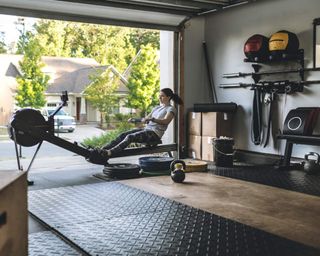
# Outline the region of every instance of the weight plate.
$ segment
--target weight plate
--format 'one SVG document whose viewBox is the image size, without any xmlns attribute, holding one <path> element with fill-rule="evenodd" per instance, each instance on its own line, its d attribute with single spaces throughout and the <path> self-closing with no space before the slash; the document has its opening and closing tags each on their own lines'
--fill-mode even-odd
<svg viewBox="0 0 320 256">
<path fill-rule="evenodd" d="M 170 165 L 171 163 L 174 159 L 170 157 L 159 157 L 154 156 L 150 157 L 143 157 L 139 158 L 139 164 L 144 171 L 149 172 L 153 172 L 169 170 L 170 169 Z"/>
<path fill-rule="evenodd" d="M 135 178 L 140 177 L 140 166 L 136 164 L 122 163 L 118 163 L 116 164 L 109 164 L 104 167 L 103 172 L 105 174 L 109 177 L 112 178 L 124 179 Z"/>
<path fill-rule="evenodd" d="M 140 170 L 140 166 L 136 164 L 122 163 L 117 163 L 115 164 L 110 164 L 106 165 L 104 169 L 111 171 L 128 172 L 133 171 Z"/>
<path fill-rule="evenodd" d="M 207 162 L 198 160 L 190 159 L 184 159 L 186 166 L 185 172 L 202 172 L 207 171 Z"/>
<path fill-rule="evenodd" d="M 143 170 L 139 173 L 141 173 L 142 177 L 146 177 L 159 176 L 167 176 L 171 174 L 171 171 L 169 170 L 161 171 L 151 172 L 147 172 Z"/>
</svg>

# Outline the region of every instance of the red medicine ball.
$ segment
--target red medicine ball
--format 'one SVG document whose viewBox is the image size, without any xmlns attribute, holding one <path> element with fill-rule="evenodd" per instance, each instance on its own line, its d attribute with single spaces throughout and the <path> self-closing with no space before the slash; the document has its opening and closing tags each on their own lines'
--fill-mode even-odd
<svg viewBox="0 0 320 256">
<path fill-rule="evenodd" d="M 267 59 L 268 57 L 269 49 L 268 51 L 269 45 L 269 40 L 268 38 L 264 36 L 259 34 L 256 34 L 252 36 L 245 42 L 244 47 L 244 53 L 248 60 L 251 61 L 259 61 Z"/>
</svg>

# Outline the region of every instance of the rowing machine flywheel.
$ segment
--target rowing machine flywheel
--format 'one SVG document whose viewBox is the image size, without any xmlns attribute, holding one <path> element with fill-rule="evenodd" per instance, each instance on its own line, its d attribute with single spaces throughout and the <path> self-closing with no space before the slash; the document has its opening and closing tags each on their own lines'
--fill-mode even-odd
<svg viewBox="0 0 320 256">
<path fill-rule="evenodd" d="M 27 127 L 46 127 L 46 122 L 44 118 L 40 112 L 34 109 L 29 108 L 25 108 L 19 110 L 15 112 L 10 121 L 8 128 L 8 134 L 13 141 L 15 136 L 17 144 L 22 145 L 20 146 L 30 147 L 35 145 L 42 141 L 42 139 L 35 137 L 31 135 L 31 131 L 28 131 Z M 26 129 L 20 129 L 25 125 Z"/>
</svg>

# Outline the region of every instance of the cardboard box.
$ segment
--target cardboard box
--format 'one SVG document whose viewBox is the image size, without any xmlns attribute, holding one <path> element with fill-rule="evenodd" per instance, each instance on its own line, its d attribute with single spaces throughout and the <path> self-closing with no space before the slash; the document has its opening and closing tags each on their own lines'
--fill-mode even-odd
<svg viewBox="0 0 320 256">
<path fill-rule="evenodd" d="M 23 255 L 28 255 L 28 223 L 27 200 L 27 172 L 8 170 L 10 171 L 2 170 L 0 173 L 0 178 L 1 182 L 0 187 L 0 210 L 2 223 L 0 227 L 0 255 L 14 255 L 18 256 Z"/>
<path fill-rule="evenodd" d="M 188 155 L 190 158 L 197 159 L 201 159 L 201 136 L 193 135 L 189 135 L 188 148 Z"/>
<path fill-rule="evenodd" d="M 233 117 L 232 114 L 228 113 L 218 112 L 206 112 L 202 113 L 202 136 L 217 137 L 224 136 L 228 137 L 232 137 L 232 121 Z"/>
<path fill-rule="evenodd" d="M 202 113 L 200 112 L 189 112 L 188 115 L 188 134 L 190 135 L 194 135 L 201 136 L 201 129 L 202 117 Z"/>
<path fill-rule="evenodd" d="M 214 153 L 215 151 L 213 147 L 213 143 L 212 141 L 215 137 L 206 136 L 202 136 L 202 140 L 201 144 L 202 150 L 201 149 L 202 158 L 200 159 L 207 161 L 214 161 Z"/>
</svg>

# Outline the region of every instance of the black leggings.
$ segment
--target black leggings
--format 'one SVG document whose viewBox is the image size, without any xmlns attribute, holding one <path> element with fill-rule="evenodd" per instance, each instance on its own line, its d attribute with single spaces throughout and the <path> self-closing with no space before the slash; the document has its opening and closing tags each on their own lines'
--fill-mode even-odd
<svg viewBox="0 0 320 256">
<path fill-rule="evenodd" d="M 103 146 L 103 149 L 110 150 L 111 154 L 112 156 L 112 154 L 120 152 L 126 148 L 129 144 L 134 142 L 141 143 L 146 143 L 150 142 L 159 141 L 160 140 L 159 136 L 153 131 L 151 130 L 147 130 L 140 128 L 136 128 L 138 129 L 133 129 L 128 131 L 121 134 L 114 140 L 107 144 L 107 145 Z"/>
</svg>

